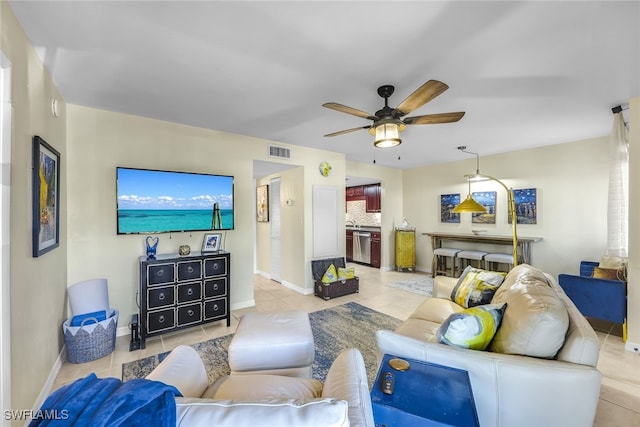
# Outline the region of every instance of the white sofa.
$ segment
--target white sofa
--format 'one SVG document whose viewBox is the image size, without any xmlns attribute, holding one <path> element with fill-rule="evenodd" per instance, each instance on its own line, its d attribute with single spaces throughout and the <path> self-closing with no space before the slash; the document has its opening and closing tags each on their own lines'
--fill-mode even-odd
<svg viewBox="0 0 640 427">
<path fill-rule="evenodd" d="M 176 398 L 177 419 L 176 426 L 225 426 L 236 427 L 249 426 L 344 427 L 348 426 L 374 427 L 371 403 L 363 357 L 357 349 L 344 349 L 332 364 L 323 384 L 313 379 L 266 374 L 236 375 L 225 376 L 210 384 L 201 358 L 193 348 L 188 346 L 177 346 L 146 378 L 175 386 L 183 396 Z"/>
<path fill-rule="evenodd" d="M 592 328 L 551 276 L 528 265 L 521 265 L 511 270 L 494 295 L 491 303 L 507 303 L 502 323 L 490 347 L 485 352 L 437 343 L 435 339 L 436 331 L 450 314 L 460 312 L 465 309 L 451 301 L 450 295 L 458 279 L 441 276 L 435 278 L 433 297 L 429 298 L 404 322 L 394 331 L 378 331 L 376 339 L 380 355 L 387 354 L 458 368 L 468 371 L 481 427 L 592 426 L 599 398 L 601 375 L 596 368 L 599 352 L 598 338 Z"/>
</svg>

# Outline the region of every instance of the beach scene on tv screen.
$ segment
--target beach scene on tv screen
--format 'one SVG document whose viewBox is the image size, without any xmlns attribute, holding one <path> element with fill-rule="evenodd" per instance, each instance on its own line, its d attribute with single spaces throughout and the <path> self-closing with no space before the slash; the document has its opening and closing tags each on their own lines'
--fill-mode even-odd
<svg viewBox="0 0 640 427">
<path fill-rule="evenodd" d="M 220 229 L 233 229 L 233 177 L 226 176 L 134 169 L 117 168 L 117 212 L 118 230 L 119 234 L 169 232 Z"/>
</svg>

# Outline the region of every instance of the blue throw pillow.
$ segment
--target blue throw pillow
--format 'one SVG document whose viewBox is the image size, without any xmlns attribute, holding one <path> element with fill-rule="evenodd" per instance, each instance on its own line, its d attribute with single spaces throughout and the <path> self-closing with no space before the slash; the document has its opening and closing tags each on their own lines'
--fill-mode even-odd
<svg viewBox="0 0 640 427">
<path fill-rule="evenodd" d="M 469 308 L 459 313 L 455 313 L 449 316 L 436 332 L 436 336 L 439 342 L 450 345 L 477 350 L 485 350 L 492 340 L 500 325 L 507 303 L 502 304 L 490 304 Z"/>
</svg>

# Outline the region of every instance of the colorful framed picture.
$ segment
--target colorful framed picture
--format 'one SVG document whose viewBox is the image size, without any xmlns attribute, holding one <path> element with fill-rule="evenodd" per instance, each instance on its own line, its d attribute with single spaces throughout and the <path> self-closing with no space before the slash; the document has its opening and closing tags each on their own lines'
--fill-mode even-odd
<svg viewBox="0 0 640 427">
<path fill-rule="evenodd" d="M 258 222 L 269 222 L 269 196 L 268 185 L 261 185 L 256 187 L 256 214 Z"/>
<path fill-rule="evenodd" d="M 517 189 L 513 190 L 516 210 L 517 224 L 537 224 L 537 188 L 529 188 L 527 189 Z M 511 217 L 509 214 L 507 223 L 512 224 Z"/>
<path fill-rule="evenodd" d="M 208 252 L 216 252 L 221 250 L 222 233 L 206 233 L 204 234 L 202 250 L 203 253 Z"/>
<path fill-rule="evenodd" d="M 59 246 L 60 196 L 60 154 L 42 138 L 36 135 L 33 139 L 32 182 L 32 257 L 38 257 L 50 251 Z"/>
<path fill-rule="evenodd" d="M 452 209 L 460 203 L 460 194 L 441 194 L 440 197 L 440 221 L 443 223 L 460 223 L 460 214 L 452 213 Z"/>
<path fill-rule="evenodd" d="M 481 224 L 496 224 L 496 217 L 495 213 L 496 205 L 496 191 L 489 191 L 487 192 L 473 192 L 472 195 L 473 199 L 482 205 L 487 209 L 487 213 L 472 213 L 472 223 Z"/>
</svg>

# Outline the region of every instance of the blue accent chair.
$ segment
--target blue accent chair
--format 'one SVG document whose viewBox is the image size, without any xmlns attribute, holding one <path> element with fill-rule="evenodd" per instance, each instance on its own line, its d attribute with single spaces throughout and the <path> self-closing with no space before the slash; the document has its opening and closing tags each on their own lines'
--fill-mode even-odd
<svg viewBox="0 0 640 427">
<path fill-rule="evenodd" d="M 558 283 L 584 316 L 621 324 L 623 329 L 623 341 L 626 342 L 627 338 L 627 285 L 626 281 L 595 278 L 590 277 L 598 262 L 581 261 L 580 266 L 580 275 L 559 274 Z"/>
</svg>

